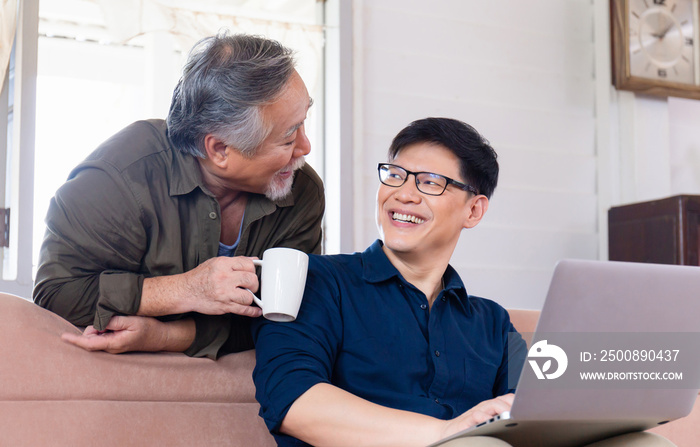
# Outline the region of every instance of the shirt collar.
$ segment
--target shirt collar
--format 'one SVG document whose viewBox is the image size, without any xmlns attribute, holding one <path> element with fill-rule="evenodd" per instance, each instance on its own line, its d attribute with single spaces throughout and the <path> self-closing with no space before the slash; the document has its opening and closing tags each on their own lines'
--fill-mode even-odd
<svg viewBox="0 0 700 447">
<path fill-rule="evenodd" d="M 286 207 L 294 205 L 294 200 L 293 193 L 291 193 L 279 200 L 275 201 L 271 201 L 265 195 L 250 193 L 248 199 L 248 203 L 246 207 L 246 213 L 250 213 L 250 216 L 245 217 L 251 222 L 257 220 L 262 217 L 272 213 L 279 207 Z"/>
<path fill-rule="evenodd" d="M 443 277 L 445 284 L 445 291 L 453 291 L 459 298 L 467 297 L 467 292 L 464 284 L 461 278 L 454 268 L 450 265 L 448 265 Z"/>
<path fill-rule="evenodd" d="M 399 278 L 402 282 L 407 283 L 400 273 L 390 261 L 382 249 L 383 245 L 382 241 L 378 239 L 361 254 L 363 266 L 363 279 L 370 283 L 378 283 L 395 277 Z M 461 300 L 468 300 L 468 295 L 464 284 L 459 275 L 453 267 L 448 265 L 443 277 L 445 284 L 445 293 L 453 294 Z"/>
<path fill-rule="evenodd" d="M 204 191 L 208 195 L 213 196 L 204 185 L 200 169 L 196 157 L 180 150 L 173 145 L 169 137 L 166 120 L 162 120 L 161 126 L 161 130 L 165 135 L 165 139 L 171 154 L 172 160 L 170 167 L 169 192 L 171 196 L 175 196 L 188 194 L 198 187 Z"/>
<path fill-rule="evenodd" d="M 211 195 L 204 185 L 196 158 L 192 155 L 186 154 L 175 148 L 171 144 L 170 148 L 172 155 L 172 159 L 170 181 L 170 195 L 173 196 L 188 194 L 198 187 L 204 191 Z"/>
<path fill-rule="evenodd" d="M 467 315 L 471 315 L 471 305 L 469 296 L 462 280 L 454 268 L 449 264 L 443 277 L 445 284 L 445 288 L 443 292 L 444 296 L 451 296 L 458 301 Z"/>
<path fill-rule="evenodd" d="M 378 239 L 368 247 L 361 255 L 363 267 L 363 279 L 370 283 L 378 283 L 389 279 L 393 277 L 401 277 L 400 273 L 388 259 L 382 248 L 383 243 Z"/>
</svg>

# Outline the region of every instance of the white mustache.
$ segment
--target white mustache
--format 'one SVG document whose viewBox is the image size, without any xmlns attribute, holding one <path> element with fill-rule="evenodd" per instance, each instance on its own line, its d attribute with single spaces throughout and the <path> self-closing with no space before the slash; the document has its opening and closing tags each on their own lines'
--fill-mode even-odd
<svg viewBox="0 0 700 447">
<path fill-rule="evenodd" d="M 304 156 L 298 158 L 293 160 L 286 166 L 277 172 L 277 174 L 279 174 L 283 172 L 294 171 L 295 171 L 302 168 L 306 162 Z"/>
</svg>

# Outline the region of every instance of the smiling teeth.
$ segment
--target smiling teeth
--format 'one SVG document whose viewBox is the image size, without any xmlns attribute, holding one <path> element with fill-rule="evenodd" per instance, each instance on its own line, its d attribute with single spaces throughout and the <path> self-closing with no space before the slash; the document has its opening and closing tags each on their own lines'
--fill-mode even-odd
<svg viewBox="0 0 700 447">
<path fill-rule="evenodd" d="M 393 213 L 393 219 L 396 220 L 418 224 L 424 223 L 424 219 L 417 218 L 416 216 L 403 214 L 395 213 Z"/>
</svg>

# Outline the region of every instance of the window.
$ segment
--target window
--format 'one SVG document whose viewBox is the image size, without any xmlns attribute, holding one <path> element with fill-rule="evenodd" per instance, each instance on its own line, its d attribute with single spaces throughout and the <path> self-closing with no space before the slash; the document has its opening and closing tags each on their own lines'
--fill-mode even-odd
<svg viewBox="0 0 700 447">
<path fill-rule="evenodd" d="M 1 290 L 29 298 L 39 250 L 45 229 L 43 221 L 50 199 L 75 165 L 111 135 L 137 119 L 165 118 L 172 93 L 189 48 L 200 38 L 226 28 L 233 32 L 261 34 L 277 40 L 297 51 L 297 67 L 315 102 L 307 121 L 307 133 L 314 149 L 306 160 L 323 176 L 324 164 L 323 148 L 324 134 L 324 52 L 323 3 L 315 0 L 244 1 L 196 0 L 145 0 L 126 4 L 120 0 L 35 0 L 22 0 L 17 40 L 24 65 L 18 65 L 15 73 L 23 82 L 15 84 L 10 93 L 24 87 L 29 90 L 21 98 L 26 106 L 21 121 L 24 128 L 18 126 L 18 107 L 14 107 L 15 119 L 9 113 L 8 149 L 8 173 L 3 183 L 8 185 L 5 196 L 15 194 L 4 206 L 12 209 L 11 240 L 10 249 L 3 249 L 3 280 L 0 284 Z M 37 102 L 33 108 L 34 90 Z"/>
</svg>

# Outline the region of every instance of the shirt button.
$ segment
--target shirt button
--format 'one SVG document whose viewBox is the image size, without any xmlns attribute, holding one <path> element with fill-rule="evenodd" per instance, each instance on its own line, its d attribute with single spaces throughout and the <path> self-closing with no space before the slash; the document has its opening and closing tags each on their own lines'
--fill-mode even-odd
<svg viewBox="0 0 700 447">
<path fill-rule="evenodd" d="M 441 300 L 444 302 L 448 301 L 447 300 L 446 297 L 443 296 Z"/>
<path fill-rule="evenodd" d="M 212 220 L 217 218 L 217 216 L 216 212 L 213 212 L 213 211 L 209 213 L 209 218 L 212 219 Z"/>
<path fill-rule="evenodd" d="M 428 306 L 426 304 L 422 304 L 421 303 L 420 308 L 424 310 L 427 309 Z"/>
<path fill-rule="evenodd" d="M 434 399 L 435 403 L 438 403 L 439 405 L 439 400 L 440 399 L 436 398 Z"/>
<path fill-rule="evenodd" d="M 435 352 L 435 356 L 438 357 L 440 357 L 441 353 L 440 355 L 440 351 L 436 350 Z"/>
</svg>

